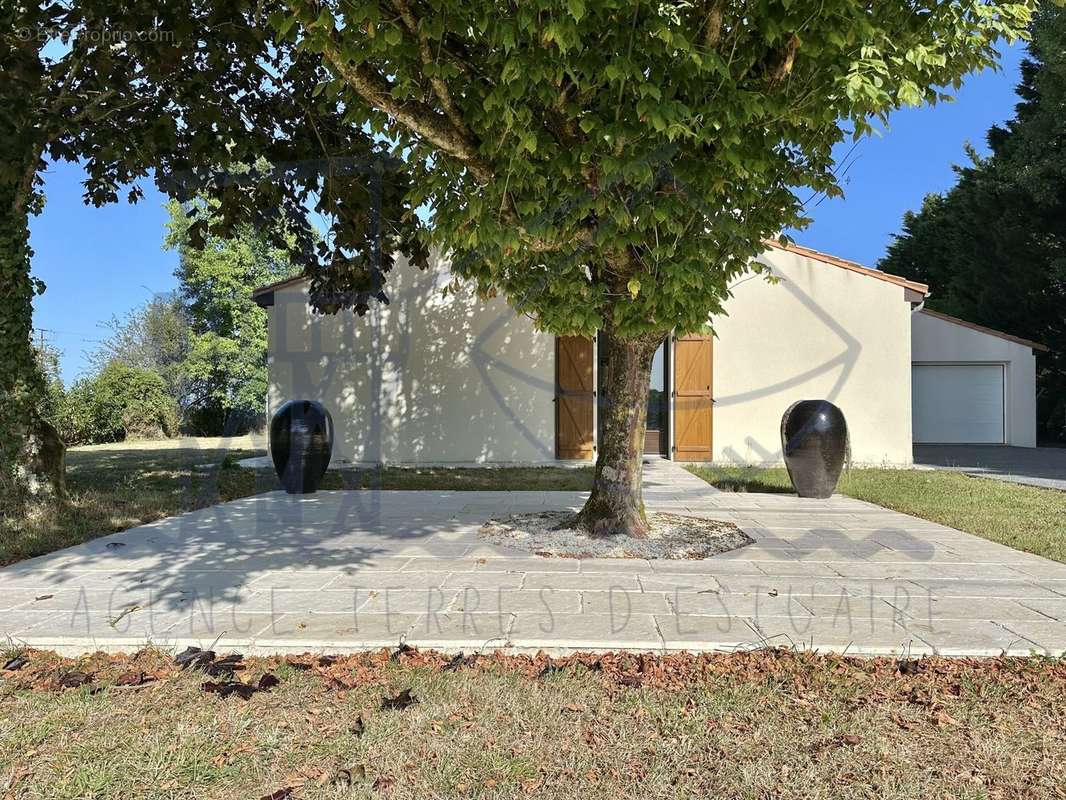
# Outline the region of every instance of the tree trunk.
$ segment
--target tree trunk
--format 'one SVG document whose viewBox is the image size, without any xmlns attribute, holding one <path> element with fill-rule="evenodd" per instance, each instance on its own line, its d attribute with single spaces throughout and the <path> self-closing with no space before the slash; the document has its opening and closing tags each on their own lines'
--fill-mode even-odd
<svg viewBox="0 0 1066 800">
<path fill-rule="evenodd" d="M 23 499 L 44 499 L 62 494 L 65 447 L 56 430 L 40 413 L 45 391 L 45 381 L 32 345 L 32 301 L 39 288 L 30 275 L 31 252 L 29 243 L 27 190 L 32 191 L 32 182 L 8 179 L 0 180 L 0 285 L 3 289 L 0 298 L 0 491 L 6 504 Z M 26 168 L 35 169 L 37 161 L 35 156 Z M 0 142 L 9 138 L 0 135 Z"/>
<path fill-rule="evenodd" d="M 601 332 L 599 343 L 606 351 L 606 371 L 599 384 L 602 388 L 598 405 L 600 437 L 592 493 L 577 517 L 577 524 L 598 536 L 623 535 L 646 539 L 648 528 L 642 496 L 642 458 L 647 419 L 647 406 L 653 356 L 667 333 L 648 334 L 635 338 L 620 338 L 609 325 Z"/>
<path fill-rule="evenodd" d="M 40 500 L 62 494 L 65 448 L 56 430 L 41 414 L 46 390 L 45 378 L 31 342 L 33 299 L 44 287 L 31 277 L 28 214 L 40 211 L 41 202 L 35 182 L 50 134 L 47 118 L 42 113 L 48 102 L 40 53 L 41 44 L 37 37 L 10 37 L 0 48 L 6 68 L 10 67 L 11 78 L 0 82 L 0 151 L 7 167 L 0 171 L 0 503 L 7 509 L 28 498 Z M 25 4 L 21 12 L 16 9 L 15 21 L 26 30 L 41 28 L 39 4 Z"/>
</svg>

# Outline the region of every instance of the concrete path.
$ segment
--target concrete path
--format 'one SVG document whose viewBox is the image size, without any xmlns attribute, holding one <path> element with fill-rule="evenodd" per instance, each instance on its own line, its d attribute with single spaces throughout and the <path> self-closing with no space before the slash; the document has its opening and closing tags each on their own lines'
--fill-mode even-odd
<svg viewBox="0 0 1066 800">
<path fill-rule="evenodd" d="M 150 641 L 168 647 L 212 644 L 245 652 L 346 651 L 407 643 L 455 651 L 502 647 L 563 652 L 581 649 L 716 650 L 782 645 L 867 654 L 1023 654 L 1066 650 L 1066 566 L 849 498 L 803 500 L 789 495 L 719 493 L 669 461 L 653 461 L 646 468 L 647 507 L 734 521 L 756 540 L 746 548 L 702 561 L 548 559 L 479 543 L 477 529 L 488 516 L 580 505 L 580 493 L 355 491 L 296 497 L 271 492 L 132 529 L 0 570 L 0 631 L 17 642 L 74 653 L 99 648 L 132 650 Z"/>
<path fill-rule="evenodd" d="M 1066 491 L 1066 448 L 1043 447 L 1028 448 L 997 446 L 925 445 L 914 445 L 915 464 L 959 471 L 984 477 Z"/>
</svg>

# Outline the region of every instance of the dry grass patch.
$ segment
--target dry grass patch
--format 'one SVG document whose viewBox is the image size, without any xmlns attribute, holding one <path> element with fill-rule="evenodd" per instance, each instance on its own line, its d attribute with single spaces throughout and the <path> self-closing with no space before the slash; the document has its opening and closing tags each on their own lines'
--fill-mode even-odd
<svg viewBox="0 0 1066 800">
<path fill-rule="evenodd" d="M 255 480 L 246 481 L 239 471 L 228 467 L 234 459 L 257 455 L 256 451 L 203 448 L 180 449 L 139 447 L 131 449 L 104 448 L 69 451 L 67 457 L 67 500 L 50 506 L 16 510 L 0 508 L 0 566 L 46 553 L 135 526 L 256 492 Z"/>
<path fill-rule="evenodd" d="M 892 661 L 864 660 L 775 651 L 722 655 L 651 657 L 612 655 L 558 660 L 500 656 L 460 662 L 429 652 L 379 653 L 333 659 L 251 659 L 237 675 L 250 683 L 269 670 L 281 684 L 246 701 L 205 693 L 202 675 L 176 670 L 162 654 L 149 651 L 127 659 L 98 655 L 72 662 L 32 653 L 29 664 L 0 683 L 0 791 L 19 798 L 136 798 L 536 797 L 917 798 L 933 797 L 996 798 L 1056 797 L 1066 783 L 1066 663 L 1036 659 Z M 132 669 L 155 678 L 141 689 L 107 688 Z M 418 701 L 403 710 L 382 710 L 382 699 L 409 689 Z M 82 688 L 56 689 L 55 677 L 74 670 L 92 677 Z"/>
</svg>

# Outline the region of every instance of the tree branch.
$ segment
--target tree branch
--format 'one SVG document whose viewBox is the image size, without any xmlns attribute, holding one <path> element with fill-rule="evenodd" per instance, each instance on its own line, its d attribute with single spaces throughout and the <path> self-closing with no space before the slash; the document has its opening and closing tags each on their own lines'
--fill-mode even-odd
<svg viewBox="0 0 1066 800">
<path fill-rule="evenodd" d="M 357 94 L 373 107 L 387 114 L 412 132 L 424 138 L 442 151 L 463 163 L 478 183 L 487 184 L 495 177 L 493 169 L 481 156 L 473 142 L 467 140 L 460 131 L 455 129 L 449 119 L 425 104 L 410 100 L 400 101 L 393 96 L 391 83 L 366 64 L 351 64 L 343 56 L 336 42 L 330 37 L 323 40 L 323 54 L 338 73 Z"/>
<path fill-rule="evenodd" d="M 392 93 L 393 85 L 367 64 L 352 64 L 345 59 L 337 42 L 330 36 L 322 41 L 322 54 L 349 86 L 370 106 L 392 117 L 398 123 L 462 163 L 480 184 L 486 185 L 499 177 L 490 163 L 481 156 L 471 134 L 469 138 L 462 132 L 468 128 L 460 117 L 461 129 L 447 116 L 422 102 L 397 100 Z M 553 252 L 563 248 L 562 242 L 537 239 L 524 234 L 524 226 L 510 194 L 504 191 L 501 208 L 503 217 L 521 231 L 523 243 L 531 252 Z M 574 240 L 587 243 L 592 241 L 592 228 L 585 227 L 575 233 Z M 458 109 L 452 104 L 453 113 L 458 114 Z M 443 106 L 446 101 L 438 96 Z"/>
<path fill-rule="evenodd" d="M 455 104 L 445 81 L 438 74 L 428 78 L 445 114 L 457 132 L 473 144 L 476 138 L 470 130 Z M 416 37 L 418 42 L 420 58 L 424 67 L 429 66 L 435 63 L 427 36 L 419 30 L 419 23 L 411 11 L 407 0 L 391 0 L 411 34 Z"/>
<path fill-rule="evenodd" d="M 33 194 L 35 183 L 43 154 L 44 144 L 35 147 L 33 155 L 19 179 L 12 205 L 12 210 L 15 215 L 20 216 L 26 212 L 30 199 Z"/>
<path fill-rule="evenodd" d="M 796 34 L 792 34 L 782 48 L 775 52 L 767 59 L 766 72 L 771 90 L 777 88 L 791 73 L 796 55 L 800 46 L 800 39 Z"/>
<path fill-rule="evenodd" d="M 723 18 L 723 0 L 713 0 L 704 24 L 704 45 L 709 49 L 716 49 L 720 41 Z"/>
</svg>

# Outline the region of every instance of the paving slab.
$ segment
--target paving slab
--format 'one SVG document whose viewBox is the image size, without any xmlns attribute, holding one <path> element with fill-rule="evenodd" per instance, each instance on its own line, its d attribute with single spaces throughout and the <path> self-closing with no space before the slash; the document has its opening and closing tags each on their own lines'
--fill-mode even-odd
<svg viewBox="0 0 1066 800">
<path fill-rule="evenodd" d="M 508 643 L 522 649 L 569 650 L 591 650 L 595 651 L 623 649 L 643 651 L 663 650 L 663 640 L 653 615 L 644 613 L 619 613 L 584 613 L 576 615 L 549 614 L 536 612 L 517 614 L 507 636 Z"/>
<path fill-rule="evenodd" d="M 443 613 L 427 613 L 418 617 L 406 634 L 404 641 L 414 646 L 446 650 L 483 650 L 506 645 L 515 615 L 508 613 L 491 613 L 452 611 Z"/>
<path fill-rule="evenodd" d="M 485 519 L 518 509 L 579 507 L 585 495 L 572 492 L 505 492 L 327 491 L 298 498 L 274 491 L 159 521 L 0 569 L 0 636 L 73 654 L 89 650 L 213 644 L 248 652 L 353 651 L 401 642 L 471 652 L 499 647 L 519 651 L 632 650 L 636 651 L 727 650 L 778 645 L 866 654 L 984 655 L 1066 651 L 1066 566 L 860 501 L 838 496 L 816 502 L 789 495 L 719 493 L 671 461 L 650 460 L 646 465 L 646 507 L 739 522 L 755 543 L 709 559 L 669 561 L 541 558 L 516 549 L 479 543 L 476 530 Z"/>
<path fill-rule="evenodd" d="M 938 621 L 931 625 L 923 624 L 909 625 L 908 630 L 912 632 L 932 649 L 935 654 L 947 656 L 994 656 L 1003 655 L 1026 656 L 1038 652 L 1042 649 L 1039 644 L 1006 627 L 1007 623 L 1000 625 L 993 621 L 973 620 L 948 620 Z"/>
<path fill-rule="evenodd" d="M 1002 627 L 1009 632 L 1036 644 L 1035 650 L 1045 655 L 1056 657 L 1060 657 L 1066 654 L 1066 647 L 1063 643 L 1066 639 L 1066 623 L 1052 620 L 1009 620 L 1001 623 Z"/>
<path fill-rule="evenodd" d="M 669 595 L 665 593 L 619 590 L 614 591 L 586 591 L 580 593 L 580 612 L 586 614 L 607 614 L 612 615 L 635 614 L 670 614 L 673 610 Z"/>
</svg>

